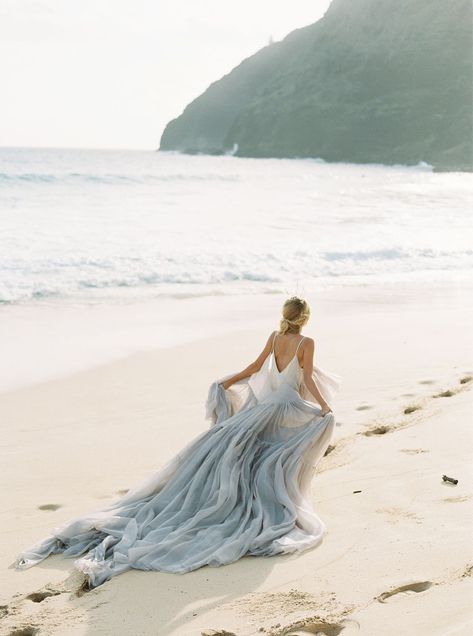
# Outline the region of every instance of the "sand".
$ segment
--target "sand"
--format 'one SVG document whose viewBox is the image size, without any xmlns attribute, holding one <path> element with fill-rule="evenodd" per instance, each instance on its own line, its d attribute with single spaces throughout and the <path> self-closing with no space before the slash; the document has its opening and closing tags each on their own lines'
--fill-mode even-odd
<svg viewBox="0 0 473 636">
<path fill-rule="evenodd" d="M 73 561 L 57 554 L 30 570 L 19 572 L 10 567 L 18 551 L 41 539 L 65 520 L 100 508 L 159 467 L 210 424 L 204 420 L 204 400 L 212 380 L 245 367 L 259 352 L 276 323 L 282 297 L 272 295 L 239 298 L 241 318 L 237 327 L 231 317 L 236 300 L 228 301 L 228 332 L 222 330 L 227 298 L 212 299 L 219 304 L 219 329 L 171 347 L 150 349 L 113 362 L 0 394 L 2 502 L 0 590 L 0 634 L 50 635 L 194 635 L 229 632 L 241 636 L 254 634 L 397 635 L 465 635 L 473 633 L 472 541 L 473 515 L 472 425 L 473 351 L 471 331 L 472 297 L 469 286 L 446 282 L 442 285 L 339 288 L 309 299 L 314 313 L 304 332 L 316 338 L 316 363 L 343 376 L 344 383 L 334 407 L 338 424 L 329 451 L 319 464 L 312 485 L 312 504 L 329 528 L 321 546 L 301 554 L 272 557 L 246 557 L 224 568 L 205 567 L 185 575 L 135 571 L 127 572 L 89 592 L 81 592 L 82 575 L 73 570 Z M 441 480 L 444 474 L 459 479 L 456 485 Z"/>
</svg>

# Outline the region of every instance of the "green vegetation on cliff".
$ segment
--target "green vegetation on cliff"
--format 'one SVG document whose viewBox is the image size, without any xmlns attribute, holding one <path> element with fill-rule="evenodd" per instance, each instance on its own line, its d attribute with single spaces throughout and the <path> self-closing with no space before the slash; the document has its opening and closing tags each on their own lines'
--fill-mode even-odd
<svg viewBox="0 0 473 636">
<path fill-rule="evenodd" d="M 318 157 L 328 161 L 338 161 L 411 165 L 424 161 L 441 170 L 473 170 L 473 112 L 472 5 L 471 0 L 333 0 L 324 17 L 314 24 L 292 32 L 284 40 L 269 45 L 245 60 L 189 104 L 180 116 L 168 123 L 161 139 L 160 150 L 176 150 L 184 152 L 222 153 L 234 150 L 237 156 L 256 157 Z"/>
</svg>

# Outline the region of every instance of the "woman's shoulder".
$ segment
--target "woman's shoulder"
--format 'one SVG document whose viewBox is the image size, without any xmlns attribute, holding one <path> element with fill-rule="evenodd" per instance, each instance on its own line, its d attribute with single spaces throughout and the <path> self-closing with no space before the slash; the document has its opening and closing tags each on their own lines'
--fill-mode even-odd
<svg viewBox="0 0 473 636">
<path fill-rule="evenodd" d="M 273 330 L 268 337 L 266 343 L 266 347 L 268 344 L 272 346 L 273 344 L 276 336 L 279 332 L 278 330 Z"/>
<path fill-rule="evenodd" d="M 301 345 L 301 348 L 308 347 L 314 347 L 315 345 L 315 340 L 313 337 L 309 336 L 303 336 L 302 340 L 300 341 Z"/>
</svg>

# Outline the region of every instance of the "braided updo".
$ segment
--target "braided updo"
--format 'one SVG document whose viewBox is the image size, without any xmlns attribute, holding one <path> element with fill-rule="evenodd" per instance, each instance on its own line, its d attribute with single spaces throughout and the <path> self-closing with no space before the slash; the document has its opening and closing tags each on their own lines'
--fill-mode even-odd
<svg viewBox="0 0 473 636">
<path fill-rule="evenodd" d="M 285 301 L 283 305 L 282 312 L 283 317 L 280 321 L 280 334 L 293 333 L 299 333 L 301 327 L 306 324 L 310 316 L 310 309 L 308 303 L 304 300 L 295 296 L 293 296 Z"/>
</svg>

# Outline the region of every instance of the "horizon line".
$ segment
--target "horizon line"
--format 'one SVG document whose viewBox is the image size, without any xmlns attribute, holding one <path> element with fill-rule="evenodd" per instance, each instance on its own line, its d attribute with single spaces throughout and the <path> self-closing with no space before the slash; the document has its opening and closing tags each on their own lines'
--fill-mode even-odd
<svg viewBox="0 0 473 636">
<path fill-rule="evenodd" d="M 100 150 L 111 151 L 115 150 L 120 151 L 159 151 L 159 147 L 149 147 L 147 148 L 143 147 L 101 146 L 69 146 L 71 145 L 63 146 L 53 145 L 49 146 L 41 145 L 12 145 L 10 144 L 6 145 L 0 144 L 0 150 L 10 149 L 43 150 Z"/>
</svg>

